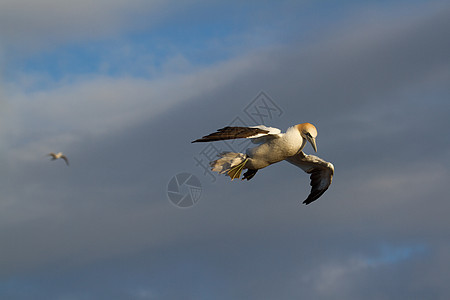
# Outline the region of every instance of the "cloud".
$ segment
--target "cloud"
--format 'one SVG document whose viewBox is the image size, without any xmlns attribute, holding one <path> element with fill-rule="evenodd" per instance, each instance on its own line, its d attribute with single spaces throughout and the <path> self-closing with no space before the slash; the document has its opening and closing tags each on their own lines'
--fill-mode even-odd
<svg viewBox="0 0 450 300">
<path fill-rule="evenodd" d="M 331 299 L 336 295 L 346 296 L 352 299 L 357 299 L 357 297 L 363 296 L 364 290 L 357 291 L 358 287 L 362 282 L 359 281 L 374 277 L 376 273 L 395 272 L 395 270 L 403 265 L 407 264 L 406 260 L 412 260 L 408 262 L 414 264 L 413 260 L 420 260 L 420 256 L 423 255 L 424 247 L 420 246 L 412 246 L 394 247 L 385 245 L 380 248 L 379 254 L 373 257 L 352 257 L 343 261 L 325 262 L 319 264 L 307 272 L 303 269 L 300 273 L 299 278 L 301 285 L 307 286 L 311 286 L 311 289 L 316 291 L 318 299 Z M 376 294 L 384 294 L 386 291 L 375 292 L 375 294 L 370 293 L 369 299 L 376 298 Z M 374 282 L 373 285 L 377 287 L 380 282 Z M 368 288 L 365 292 L 369 292 Z"/>
<path fill-rule="evenodd" d="M 115 35 L 121 31 L 135 28 L 145 18 L 147 26 L 155 23 L 155 21 L 166 16 L 165 11 L 174 10 L 174 6 L 167 2 L 158 0 L 146 1 L 137 0 L 131 1 L 114 0 L 110 1 L 67 1 L 63 3 L 51 0 L 31 1 L 15 1 L 5 0 L 0 5 L 0 32 L 4 40 L 13 43 L 18 43 L 24 45 L 37 45 L 43 47 L 46 43 L 50 43 L 63 41 L 67 42 L 79 39 L 90 39 L 108 35 Z"/>
<path fill-rule="evenodd" d="M 27 92 L 22 85 L 10 85 L 8 91 L 7 105 L 8 109 L 4 111 L 3 122 L 9 125 L 2 128 L 4 138 L 28 140 L 32 148 L 42 150 L 46 148 L 45 144 L 63 144 L 76 141 L 80 134 L 89 134 L 93 136 L 104 134 L 116 134 L 147 120 L 155 119 L 181 104 L 196 100 L 200 95 L 209 94 L 220 86 L 231 81 L 256 63 L 261 58 L 244 57 L 226 62 L 185 74 L 178 75 L 171 72 L 158 79 L 133 78 L 131 77 L 109 78 L 102 75 L 60 84 L 53 88 Z M 16 147 L 17 155 L 26 160 L 26 155 Z"/>
<path fill-rule="evenodd" d="M 443 280 L 448 274 L 447 220 L 449 167 L 448 111 L 449 45 L 444 39 L 448 30 L 448 10 L 429 10 L 396 19 L 395 12 L 381 24 L 346 18 L 349 27 L 335 26 L 306 44 L 300 42 L 270 47 L 208 66 L 199 66 L 182 56 L 167 65 L 167 72 L 154 78 L 97 74 L 82 75 L 31 90 L 24 82 L 10 82 L 5 89 L 7 111 L 2 111 L 1 143 L 2 151 L 0 219 L 1 284 L 11 287 L 5 295 L 21 299 L 20 286 L 31 286 L 33 295 L 41 299 L 66 297 L 111 298 L 111 294 L 160 298 L 289 299 L 296 297 L 317 299 L 410 298 L 416 295 L 449 295 L 448 285 Z M 222 177 L 212 184 L 195 165 L 193 158 L 202 147 L 188 142 L 230 122 L 263 89 L 283 110 L 283 115 L 269 124 L 283 129 L 295 122 L 311 121 L 319 127 L 319 155 L 334 162 L 336 174 L 332 187 L 313 205 L 303 207 L 300 203 L 309 191 L 308 175 L 289 164 L 278 164 L 261 171 L 251 182 L 232 182 Z M 202 181 L 203 193 L 199 203 L 191 209 L 178 210 L 167 201 L 166 186 L 171 177 L 182 171 L 194 173 Z M 48 148 L 64 148 L 72 162 L 70 168 L 43 158 Z"/>
<path fill-rule="evenodd" d="M 1 263 L 5 272 L 17 269 L 37 267 L 73 257 L 78 257 L 75 261 L 69 259 L 69 265 L 76 263 L 85 263 L 101 258 L 134 252 L 178 239 L 196 229 L 197 225 L 174 231 L 161 231 L 160 222 L 170 214 L 178 213 L 161 194 L 168 181 L 166 173 L 159 177 L 162 167 L 158 162 L 168 154 L 163 147 L 177 148 L 171 145 L 176 143 L 178 136 L 172 141 L 169 132 L 181 125 L 177 119 L 168 119 L 174 109 L 187 107 L 212 94 L 216 89 L 240 76 L 255 64 L 259 64 L 260 57 L 243 57 L 188 74 L 173 75 L 156 80 L 133 78 L 112 79 L 101 76 L 87 80 L 75 81 L 52 89 L 29 92 L 20 91 L 20 86 L 10 87 L 8 100 L 9 110 L 2 119 L 8 126 L 3 128 L 1 136 L 7 142 L 3 149 L 4 165 L 3 173 L 12 180 L 5 186 L 2 201 L 2 225 L 7 229 L 0 233 L 1 238 L 8 241 L 11 230 L 24 238 L 4 249 Z M 43 155 L 51 151 L 62 151 L 68 155 L 72 165 L 64 170 Z M 146 208 L 137 210 L 132 204 L 128 215 L 124 210 L 132 201 L 144 202 Z M 87 212 L 97 210 L 104 200 L 106 206 L 100 214 Z M 141 179 L 151 184 L 151 190 L 143 188 Z M 174 171 L 172 163 L 165 167 L 170 172 Z M 152 183 L 152 176 L 158 176 L 157 181 Z M 136 231 L 134 235 L 127 235 L 127 231 Z M 138 226 L 143 229 L 142 233 L 135 230 Z M 115 202 L 118 206 L 114 208 L 109 205 Z M 154 235 L 147 228 L 154 228 Z M 37 230 L 43 234 L 32 234 Z M 126 206 L 122 199 L 128 199 Z"/>
</svg>

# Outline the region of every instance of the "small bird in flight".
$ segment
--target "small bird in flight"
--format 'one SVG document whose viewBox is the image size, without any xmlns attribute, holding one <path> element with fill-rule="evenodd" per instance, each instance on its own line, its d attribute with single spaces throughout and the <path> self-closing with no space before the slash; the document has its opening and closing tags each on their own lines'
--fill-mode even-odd
<svg viewBox="0 0 450 300">
<path fill-rule="evenodd" d="M 316 200 L 327 190 L 331 183 L 334 173 L 334 167 L 331 163 L 313 155 L 307 155 L 302 151 L 308 141 L 311 145 L 316 153 L 317 151 L 316 140 L 317 134 L 317 130 L 314 125 L 307 123 L 302 123 L 288 128 L 285 133 L 281 133 L 281 129 L 261 125 L 249 127 L 226 127 L 219 129 L 215 132 L 194 141 L 191 143 L 204 142 L 208 142 L 244 138 L 248 138 L 257 146 L 246 149 L 246 153 L 223 152 L 219 155 L 219 159 L 210 162 L 211 169 L 221 174 L 226 173 L 232 180 L 240 177 L 243 169 L 248 169 L 243 175 L 243 179 L 251 180 L 259 170 L 273 164 L 285 160 L 294 165 L 300 168 L 310 175 L 311 192 L 307 198 L 303 203 L 308 204 Z"/>
<path fill-rule="evenodd" d="M 47 156 L 51 156 L 52 158 L 51 160 L 62 159 L 67 163 L 65 164 L 69 165 L 69 162 L 67 157 L 61 152 L 56 153 L 56 154 L 52 152 L 47 155 Z"/>
</svg>

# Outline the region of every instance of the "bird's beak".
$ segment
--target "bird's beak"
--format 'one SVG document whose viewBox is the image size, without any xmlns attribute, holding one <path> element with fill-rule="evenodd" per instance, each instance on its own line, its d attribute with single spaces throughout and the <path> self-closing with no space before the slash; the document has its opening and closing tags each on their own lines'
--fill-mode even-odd
<svg viewBox="0 0 450 300">
<path fill-rule="evenodd" d="M 315 152 L 317 152 L 317 147 L 316 143 L 315 138 L 311 137 L 310 139 L 308 136 L 308 140 L 311 144 Z"/>
</svg>

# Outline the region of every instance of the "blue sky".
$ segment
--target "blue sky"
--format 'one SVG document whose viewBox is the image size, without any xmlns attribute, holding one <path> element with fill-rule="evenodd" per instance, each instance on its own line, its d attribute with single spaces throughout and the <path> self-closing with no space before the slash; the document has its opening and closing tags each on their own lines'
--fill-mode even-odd
<svg viewBox="0 0 450 300">
<path fill-rule="evenodd" d="M 0 298 L 10 299 L 370 299 L 447 299 L 450 295 L 447 279 L 450 275 L 448 232 L 450 161 L 449 113 L 450 79 L 450 5 L 445 1 L 254 1 L 247 2 L 110 0 L 65 2 L 50 0 L 1 1 L 0 6 L 0 225 Z M 263 92 L 282 112 L 265 120 L 267 125 L 284 130 L 295 123 L 312 122 L 318 129 L 318 155 L 334 164 L 337 173 L 329 190 L 317 201 L 308 206 L 300 205 L 309 192 L 309 176 L 291 165 L 282 162 L 262 170 L 249 182 L 237 182 L 218 176 L 213 178 L 195 163 L 206 146 L 189 142 L 237 120 L 252 122 L 245 108 Z M 167 194 L 168 182 L 182 171 L 195 175 L 202 184 L 202 196 L 193 207 L 181 209 L 170 203 Z M 69 168 L 61 161 L 50 162 L 46 153 L 62 151 L 70 158 Z"/>
<path fill-rule="evenodd" d="M 313 40 L 316 33 L 325 30 L 331 23 L 340 22 L 359 7 L 375 9 L 386 7 L 389 3 L 375 2 L 362 4 L 358 1 L 328 2 L 301 1 L 297 3 L 290 1 L 283 1 L 275 5 L 270 1 L 226 3 L 216 2 L 197 3 L 193 5 L 183 5 L 181 10 L 176 9 L 156 21 L 145 22 L 144 16 L 139 16 L 138 25 L 120 28 L 119 32 L 110 32 L 95 38 L 82 36 L 72 40 L 59 40 L 49 35 L 49 42 L 30 53 L 25 48 L 26 54 L 7 62 L 9 69 L 14 70 L 18 69 L 28 73 L 42 73 L 57 81 L 69 76 L 100 73 L 110 76 L 130 75 L 135 76 L 157 76 L 161 71 L 162 66 L 171 58 L 181 56 L 190 64 L 203 66 L 229 59 L 241 52 L 287 43 L 292 40 Z M 10 54 L 14 59 L 14 53 L 25 51 L 12 43 Z M 148 70 L 148 63 L 154 68 L 153 73 Z M 95 32 L 95 23 L 91 29 Z M 48 1 L 47 6 L 53 5 Z M 146 68 L 140 64 L 146 64 Z"/>
</svg>

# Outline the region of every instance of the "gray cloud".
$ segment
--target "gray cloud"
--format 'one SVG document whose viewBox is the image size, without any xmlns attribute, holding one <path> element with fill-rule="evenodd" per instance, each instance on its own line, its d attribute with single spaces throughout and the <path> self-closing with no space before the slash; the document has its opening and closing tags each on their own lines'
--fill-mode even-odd
<svg viewBox="0 0 450 300">
<path fill-rule="evenodd" d="M 124 1 L 120 0 L 108 1 L 75 1 L 56 2 L 51 0 L 31 1 L 13 1 L 5 0 L 0 4 L 1 34 L 4 41 L 8 41 L 13 44 L 22 45 L 44 47 L 46 43 L 56 44 L 81 39 L 89 39 L 120 34 L 120 30 L 129 30 L 141 26 L 144 18 L 146 26 L 152 26 L 159 20 L 165 17 L 164 11 L 170 10 L 174 11 L 177 7 L 168 2 L 156 0 L 148 1 Z"/>
</svg>

